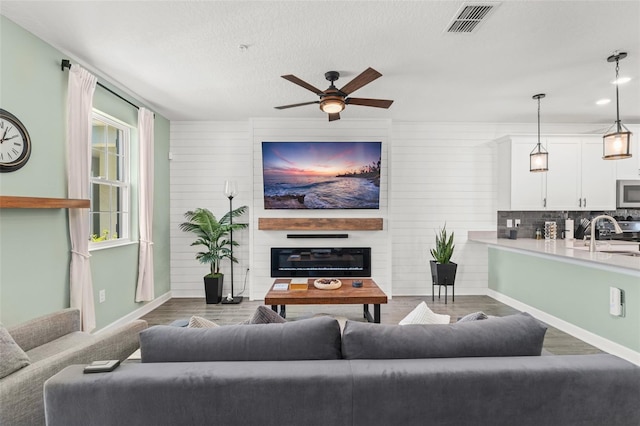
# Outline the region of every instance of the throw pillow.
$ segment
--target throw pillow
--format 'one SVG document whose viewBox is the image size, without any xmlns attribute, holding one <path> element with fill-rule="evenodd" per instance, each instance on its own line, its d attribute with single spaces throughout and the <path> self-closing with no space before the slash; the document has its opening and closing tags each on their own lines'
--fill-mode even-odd
<svg viewBox="0 0 640 426">
<path fill-rule="evenodd" d="M 212 328 L 219 327 L 219 325 L 214 322 L 202 317 L 196 316 L 192 316 L 190 319 L 187 327 L 190 328 Z"/>
<path fill-rule="evenodd" d="M 261 304 L 256 310 L 253 315 L 249 319 L 248 324 L 262 324 L 279 323 L 283 323 L 287 322 L 286 319 L 282 318 L 279 314 L 268 307 Z"/>
<path fill-rule="evenodd" d="M 150 362 L 196 362 L 219 361 L 273 361 L 296 360 L 324 360 L 341 358 L 341 341 L 339 324 L 334 318 L 320 317 L 303 320 L 272 324 L 231 325 L 205 329 L 158 326 L 150 327 L 140 333 L 141 362 L 145 363 Z"/>
<path fill-rule="evenodd" d="M 0 379 L 10 375 L 13 373 L 30 364 L 30 360 L 28 356 L 14 340 L 5 327 L 0 323 L 0 352 L 2 360 L 0 364 Z"/>
<path fill-rule="evenodd" d="M 345 359 L 406 359 L 474 357 L 527 356 L 540 355 L 547 326 L 525 312 L 504 317 L 491 318 L 480 321 L 467 321 L 463 323 L 419 325 L 384 325 L 347 321 L 342 338 L 342 354 Z"/>
<path fill-rule="evenodd" d="M 404 318 L 399 322 L 399 325 L 416 324 L 448 324 L 450 321 L 450 315 L 437 314 L 428 308 L 427 304 L 423 301 L 413 310 Z"/>
<path fill-rule="evenodd" d="M 457 323 L 463 322 L 481 320 L 488 319 L 488 317 L 484 312 L 480 311 L 468 314 L 458 319 Z"/>
</svg>

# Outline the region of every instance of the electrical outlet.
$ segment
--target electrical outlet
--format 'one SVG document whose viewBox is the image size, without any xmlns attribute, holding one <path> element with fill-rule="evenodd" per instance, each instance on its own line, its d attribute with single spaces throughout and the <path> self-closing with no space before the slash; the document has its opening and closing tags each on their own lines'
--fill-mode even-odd
<svg viewBox="0 0 640 426">
<path fill-rule="evenodd" d="M 105 302 L 106 298 L 106 289 L 105 291 L 104 289 L 99 291 L 99 303 L 101 303 Z"/>
<path fill-rule="evenodd" d="M 507 228 L 509 228 L 513 227 L 513 220 L 511 219 L 507 219 L 507 225 L 506 223 Z"/>
<path fill-rule="evenodd" d="M 516 227 L 520 226 L 521 220 L 519 219 L 515 219 L 515 225 Z"/>
</svg>

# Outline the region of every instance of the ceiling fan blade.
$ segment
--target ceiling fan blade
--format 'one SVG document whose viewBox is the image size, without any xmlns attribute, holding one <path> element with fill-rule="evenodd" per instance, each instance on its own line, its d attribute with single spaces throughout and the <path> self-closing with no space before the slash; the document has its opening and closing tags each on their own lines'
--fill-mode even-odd
<svg viewBox="0 0 640 426">
<path fill-rule="evenodd" d="M 281 77 L 308 90 L 309 90 L 318 95 L 322 95 L 323 91 L 319 89 L 293 75 L 283 75 Z"/>
<path fill-rule="evenodd" d="M 340 113 L 329 113 L 328 116 L 328 120 L 329 122 L 333 121 L 341 119 L 340 118 Z"/>
<path fill-rule="evenodd" d="M 367 84 L 382 76 L 379 72 L 370 67 L 356 77 L 344 86 L 340 91 L 347 95 L 353 92 Z"/>
<path fill-rule="evenodd" d="M 347 98 L 345 101 L 346 104 L 365 106 L 381 108 L 389 108 L 394 101 L 392 100 L 375 99 L 359 98 Z"/>
<path fill-rule="evenodd" d="M 300 103 L 287 105 L 274 107 L 276 109 L 284 109 L 301 106 L 313 104 L 319 104 L 319 101 L 314 101 L 310 102 Z"/>
</svg>

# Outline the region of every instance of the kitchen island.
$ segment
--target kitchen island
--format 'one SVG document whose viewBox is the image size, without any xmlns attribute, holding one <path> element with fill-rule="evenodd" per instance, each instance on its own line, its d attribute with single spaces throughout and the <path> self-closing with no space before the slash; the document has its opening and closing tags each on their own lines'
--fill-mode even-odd
<svg viewBox="0 0 640 426">
<path fill-rule="evenodd" d="M 604 252 L 589 252 L 582 242 L 576 247 L 564 240 L 549 241 L 529 239 L 498 239 L 495 232 L 469 232 L 469 242 L 488 244 L 489 279 L 489 295 L 520 310 L 525 310 L 542 320 L 597 347 L 640 365 L 640 257 Z M 623 289 L 625 301 L 625 313 L 623 317 L 609 315 L 609 287 Z M 600 245 L 599 249 L 612 250 L 618 249 Z"/>
</svg>

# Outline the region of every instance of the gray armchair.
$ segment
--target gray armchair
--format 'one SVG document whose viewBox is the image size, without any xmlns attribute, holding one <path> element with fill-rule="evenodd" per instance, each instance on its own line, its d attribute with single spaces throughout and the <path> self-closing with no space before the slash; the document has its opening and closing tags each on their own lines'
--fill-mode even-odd
<svg viewBox="0 0 640 426">
<path fill-rule="evenodd" d="M 136 320 L 112 330 L 96 334 L 92 334 L 80 331 L 80 310 L 70 308 L 52 314 L 46 315 L 7 329 L 12 338 L 26 353 L 29 358 L 30 364 L 16 371 L 0 380 L 0 425 L 22 426 L 45 425 L 44 411 L 43 386 L 45 381 L 67 366 L 75 364 L 86 364 L 95 360 L 118 359 L 122 361 L 139 348 L 139 332 L 148 327 L 144 320 Z"/>
</svg>

